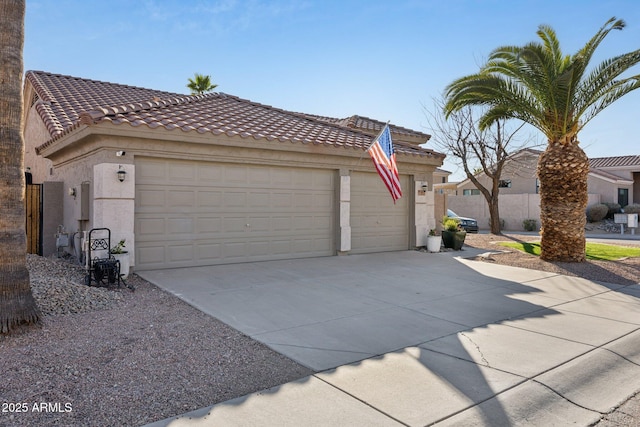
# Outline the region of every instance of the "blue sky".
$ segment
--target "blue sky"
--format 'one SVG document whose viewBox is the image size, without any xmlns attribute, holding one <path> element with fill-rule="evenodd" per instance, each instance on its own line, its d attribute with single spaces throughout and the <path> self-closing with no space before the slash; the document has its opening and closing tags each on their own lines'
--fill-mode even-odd
<svg viewBox="0 0 640 427">
<path fill-rule="evenodd" d="M 219 0 L 27 0 L 24 61 L 25 70 L 39 70 L 187 94 L 186 82 L 195 72 L 211 75 L 219 91 L 288 110 L 343 118 L 356 114 L 429 133 L 425 112 L 453 79 L 475 72 L 493 48 L 503 45 L 520 45 L 536 39 L 535 33 L 540 23 L 554 27 L 566 53 L 575 53 L 612 15 L 627 21 L 626 29 L 609 34 L 594 62 L 640 48 L 640 3 L 636 0 L 474 0 L 393 0 L 387 1 L 365 0 Z M 640 89 L 610 107 L 589 123 L 580 134 L 581 144 L 590 157 L 640 154 Z M 448 161 L 443 166 L 460 179 L 461 171 Z"/>
</svg>

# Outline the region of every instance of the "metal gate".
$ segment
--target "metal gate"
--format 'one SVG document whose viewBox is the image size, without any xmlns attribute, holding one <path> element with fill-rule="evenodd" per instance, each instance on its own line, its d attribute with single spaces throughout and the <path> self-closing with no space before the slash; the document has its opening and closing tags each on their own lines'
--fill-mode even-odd
<svg viewBox="0 0 640 427">
<path fill-rule="evenodd" d="M 26 214 L 25 225 L 27 241 L 27 253 L 42 255 L 42 184 L 26 184 L 25 201 L 25 212 Z"/>
</svg>

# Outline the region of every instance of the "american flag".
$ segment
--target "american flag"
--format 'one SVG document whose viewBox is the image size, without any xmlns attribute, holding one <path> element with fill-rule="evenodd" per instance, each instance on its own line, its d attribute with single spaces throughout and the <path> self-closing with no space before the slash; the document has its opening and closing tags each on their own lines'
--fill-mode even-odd
<svg viewBox="0 0 640 427">
<path fill-rule="evenodd" d="M 398 171 L 396 163 L 396 156 L 393 147 L 390 130 L 387 124 L 379 135 L 373 142 L 367 151 L 371 157 L 379 175 L 388 189 L 392 197 L 395 205 L 396 200 L 402 197 L 402 192 L 400 184 Z"/>
</svg>

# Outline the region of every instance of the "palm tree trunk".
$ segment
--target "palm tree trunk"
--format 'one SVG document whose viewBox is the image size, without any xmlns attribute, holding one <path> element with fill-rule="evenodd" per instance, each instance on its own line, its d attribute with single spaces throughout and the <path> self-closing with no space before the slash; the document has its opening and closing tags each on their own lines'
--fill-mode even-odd
<svg viewBox="0 0 640 427">
<path fill-rule="evenodd" d="M 21 130 L 22 110 L 22 90 L 24 23 L 25 5 L 24 0 L 0 0 L 0 84 L 0 160 L 0 237 L 0 313 L 0 333 L 5 334 L 18 325 L 36 323 L 40 320 L 40 315 L 31 291 L 29 273 L 26 266 L 25 200 L 24 155 L 24 142 Z"/>
<path fill-rule="evenodd" d="M 585 232 L 586 216 L 585 212 L 588 200 L 587 179 L 589 168 L 588 158 L 576 141 L 564 143 L 550 141 L 546 151 L 539 157 L 537 172 L 540 183 L 541 235 L 541 259 L 549 261 L 583 262 L 585 258 Z"/>
</svg>

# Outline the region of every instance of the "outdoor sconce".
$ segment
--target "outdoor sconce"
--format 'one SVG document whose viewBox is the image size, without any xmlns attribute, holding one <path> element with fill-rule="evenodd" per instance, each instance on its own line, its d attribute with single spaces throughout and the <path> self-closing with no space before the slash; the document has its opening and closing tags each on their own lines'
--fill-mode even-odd
<svg viewBox="0 0 640 427">
<path fill-rule="evenodd" d="M 123 168 L 122 165 L 119 165 L 119 169 L 118 169 L 117 174 L 118 180 L 121 182 L 125 182 L 126 172 Z"/>
<path fill-rule="evenodd" d="M 425 191 L 425 193 L 428 189 L 428 185 L 427 183 L 423 183 L 421 186 L 422 191 Z"/>
<path fill-rule="evenodd" d="M 76 189 L 77 188 L 69 188 L 68 191 L 69 196 L 73 197 L 75 198 L 77 194 Z"/>
</svg>

